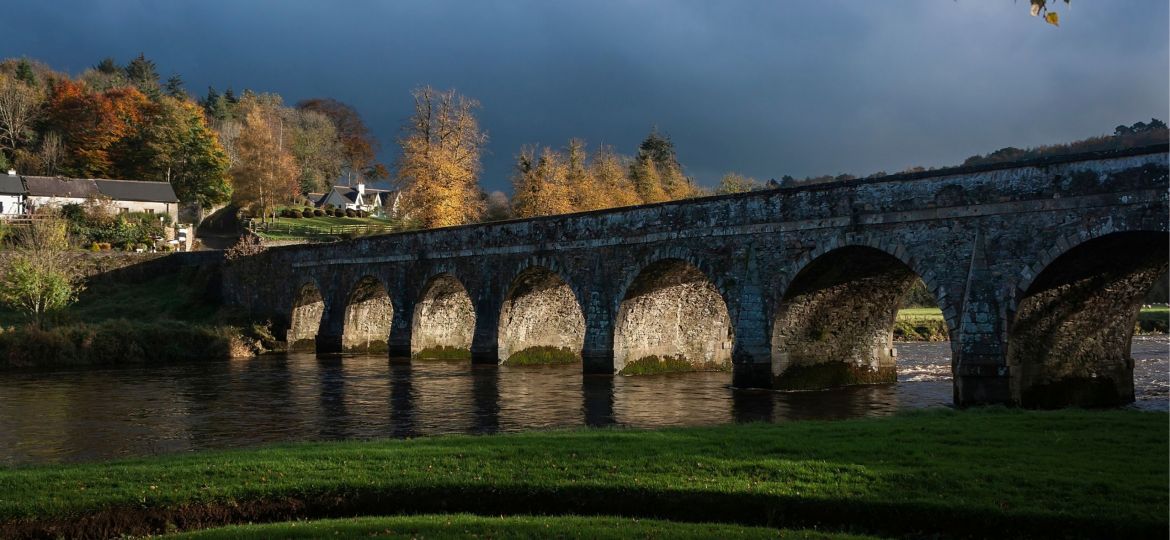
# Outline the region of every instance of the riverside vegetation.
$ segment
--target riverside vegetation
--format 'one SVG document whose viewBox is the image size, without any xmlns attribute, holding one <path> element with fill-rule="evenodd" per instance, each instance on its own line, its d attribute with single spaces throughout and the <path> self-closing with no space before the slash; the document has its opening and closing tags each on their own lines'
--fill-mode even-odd
<svg viewBox="0 0 1170 540">
<path fill-rule="evenodd" d="M 91 279 L 74 304 L 54 313 L 41 325 L 29 325 L 21 314 L 0 308 L 0 367 L 46 367 L 151 363 L 221 359 L 252 355 L 277 348 L 278 343 L 266 326 L 252 322 L 241 314 L 217 304 L 213 290 L 216 269 L 209 267 L 188 267 L 155 273 L 143 280 Z"/>
<path fill-rule="evenodd" d="M 739 425 L 655 430 L 600 429 L 356 442 L 311 443 L 93 463 L 0 469 L 0 537 L 105 537 L 173 532 L 231 524 L 394 514 L 459 513 L 526 518 L 489 519 L 464 516 L 406 517 L 383 521 L 390 530 L 503 530 L 504 537 L 546 526 L 551 533 L 580 522 L 578 536 L 609 528 L 615 518 L 592 518 L 583 523 L 567 516 L 615 516 L 893 536 L 940 537 L 1165 538 L 1168 532 L 1166 483 L 1170 478 L 1167 414 L 1135 411 L 1027 411 L 993 408 L 962 411 L 943 409 L 909 412 L 888 418 Z M 339 522 L 289 523 L 209 531 L 205 537 L 256 537 L 375 527 L 374 519 Z"/>
</svg>

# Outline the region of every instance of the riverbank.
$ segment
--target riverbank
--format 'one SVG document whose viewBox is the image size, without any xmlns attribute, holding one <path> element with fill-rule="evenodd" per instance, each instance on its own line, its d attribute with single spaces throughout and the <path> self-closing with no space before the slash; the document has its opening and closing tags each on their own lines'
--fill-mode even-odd
<svg viewBox="0 0 1170 540">
<path fill-rule="evenodd" d="M 939 308 L 907 308 L 899 311 L 893 332 L 895 341 L 945 341 L 950 340 L 946 323 Z M 1134 335 L 1162 335 L 1170 331 L 1170 306 L 1163 305 L 1143 306 L 1135 325 Z"/>
<path fill-rule="evenodd" d="M 278 344 L 268 329 L 220 305 L 218 301 L 218 267 L 214 264 L 184 266 L 159 264 L 160 257 L 144 258 L 141 263 L 129 264 L 115 257 L 104 257 L 108 264 L 121 265 L 92 276 L 75 304 L 50 316 L 43 328 L 28 325 L 23 315 L 0 309 L 0 368 L 50 368 L 71 366 L 159 363 L 224 359 L 254 355 L 277 348 Z M 127 261 L 139 260 L 128 254 Z"/>
<path fill-rule="evenodd" d="M 204 528 L 223 524 L 410 513 L 468 512 L 483 515 L 553 514 L 606 515 L 852 532 L 880 535 L 1066 537 L 1165 537 L 1167 533 L 1167 414 L 1119 410 L 1038 412 L 997 409 L 958 411 L 942 409 L 878 419 L 734 425 L 649 431 L 613 429 L 541 432 L 488 436 L 449 436 L 420 439 L 285 445 L 252 450 L 203 453 L 90 464 L 0 469 L 0 537 L 58 536 L 101 537 Z"/>
</svg>

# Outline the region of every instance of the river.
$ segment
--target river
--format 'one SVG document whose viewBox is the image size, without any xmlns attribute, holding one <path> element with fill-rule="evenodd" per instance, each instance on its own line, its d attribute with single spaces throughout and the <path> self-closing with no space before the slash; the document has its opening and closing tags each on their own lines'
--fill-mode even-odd
<svg viewBox="0 0 1170 540">
<path fill-rule="evenodd" d="M 781 392 L 731 389 L 729 373 L 692 373 L 637 377 L 581 376 L 579 365 L 518 367 L 473 366 L 465 362 L 396 363 L 378 355 L 320 359 L 311 354 L 294 354 L 254 359 L 147 367 L 92 368 L 46 372 L 10 372 L 0 374 L 0 465 L 87 461 L 295 441 L 413 437 L 451 433 L 479 434 L 581 426 L 617 426 L 648 427 L 719 424 L 733 422 L 847 418 L 887 415 L 902 409 L 951 405 L 949 343 L 901 343 L 899 347 L 899 383 L 808 392 Z M 1169 339 L 1163 336 L 1134 338 L 1136 408 L 1166 411 L 1170 406 Z"/>
</svg>

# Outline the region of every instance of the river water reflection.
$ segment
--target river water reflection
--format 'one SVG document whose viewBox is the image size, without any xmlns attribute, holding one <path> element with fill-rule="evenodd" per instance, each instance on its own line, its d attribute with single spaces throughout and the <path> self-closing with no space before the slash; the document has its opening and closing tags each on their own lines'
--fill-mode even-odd
<svg viewBox="0 0 1170 540">
<path fill-rule="evenodd" d="M 581 376 L 579 366 L 501 367 L 439 362 L 393 363 L 378 355 L 320 359 L 308 353 L 248 360 L 148 367 L 100 368 L 50 372 L 16 372 L 0 374 L 0 465 L 81 461 L 293 441 L 409 437 L 451 433 L 489 433 L 580 426 L 622 426 L 645 427 L 840 418 L 887 415 L 900 409 L 950 405 L 951 395 L 949 344 L 916 343 L 899 345 L 899 384 L 791 393 L 731 389 L 729 373 L 696 373 L 640 377 Z M 1139 409 L 1167 410 L 1170 385 L 1166 338 L 1135 338 L 1133 350 Z"/>
</svg>

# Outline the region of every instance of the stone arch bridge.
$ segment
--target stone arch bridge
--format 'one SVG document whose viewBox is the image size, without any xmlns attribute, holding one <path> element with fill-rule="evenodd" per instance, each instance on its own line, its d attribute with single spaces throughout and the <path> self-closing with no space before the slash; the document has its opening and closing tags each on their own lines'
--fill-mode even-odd
<svg viewBox="0 0 1170 540">
<path fill-rule="evenodd" d="M 897 356 L 890 336 L 900 299 L 917 277 L 922 279 L 942 310 L 951 339 L 956 404 L 1003 403 L 1036 406 L 1125 403 L 1134 400 L 1130 340 L 1142 296 L 1168 267 L 1167 145 L 1139 149 L 935 171 L 558 216 L 383 235 L 336 243 L 275 248 L 225 265 L 225 300 L 272 322 L 292 346 L 307 346 L 324 353 L 348 350 L 387 351 L 391 357 L 469 358 L 476 362 L 578 359 L 585 373 L 634 373 L 658 366 L 731 369 L 736 387 L 810 388 L 894 380 Z"/>
</svg>

